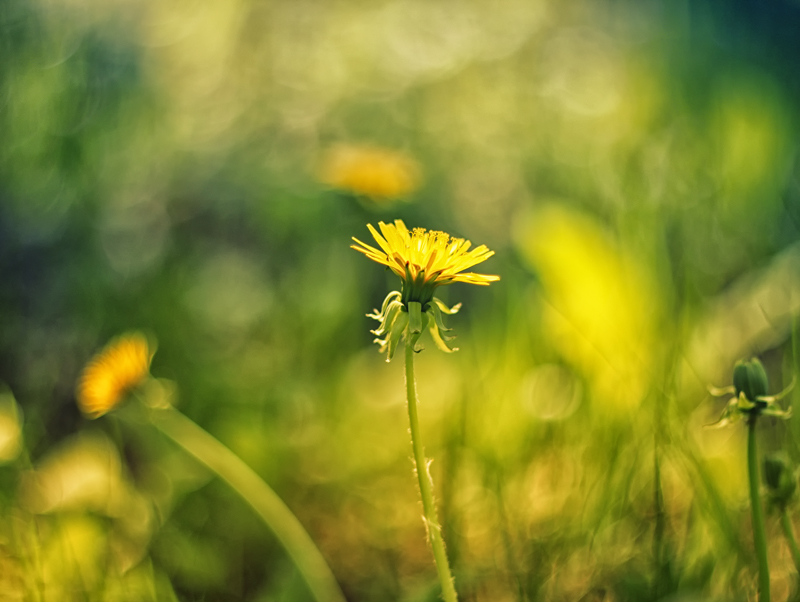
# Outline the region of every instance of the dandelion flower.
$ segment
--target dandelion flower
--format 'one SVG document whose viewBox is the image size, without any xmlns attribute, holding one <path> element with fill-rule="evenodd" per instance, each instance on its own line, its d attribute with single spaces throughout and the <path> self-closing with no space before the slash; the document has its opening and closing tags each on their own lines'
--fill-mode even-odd
<svg viewBox="0 0 800 602">
<path fill-rule="evenodd" d="M 381 310 L 367 315 L 381 322 L 381 327 L 372 332 L 380 337 L 375 341 L 381 345 L 381 351 L 387 351 L 387 362 L 391 358 L 400 339 L 408 331 L 415 341 L 426 322 L 438 347 L 445 351 L 455 351 L 447 342 L 453 338 L 442 334 L 450 330 L 444 327 L 441 314 L 452 314 L 458 311 L 460 304 L 450 308 L 434 296 L 434 291 L 437 287 L 459 282 L 481 285 L 486 285 L 499 280 L 499 276 L 473 273 L 465 270 L 491 257 L 495 253 L 482 244 L 472 250 L 470 241 L 452 237 L 447 233 L 419 228 L 409 231 L 402 220 L 397 220 L 392 224 L 379 223 L 380 233 L 371 225 L 367 225 L 380 249 L 373 247 L 353 237 L 357 244 L 350 246 L 376 262 L 386 266 L 399 276 L 402 284 L 400 292 L 394 291 L 386 297 Z"/>
<path fill-rule="evenodd" d="M 499 280 L 499 276 L 473 273 L 464 271 L 494 255 L 484 244 L 471 250 L 471 243 L 465 239 L 455 238 L 446 233 L 419 228 L 409 231 L 402 220 L 395 220 L 393 224 L 379 223 L 380 233 L 368 223 L 368 227 L 379 247 L 375 248 L 355 238 L 352 247 L 374 261 L 392 270 L 401 280 L 401 291 L 392 291 L 386 296 L 381 309 L 367 315 L 380 322 L 380 327 L 372 331 L 377 337 L 375 341 L 390 362 L 401 340 L 405 342 L 405 377 L 411 439 L 416 473 L 423 506 L 423 518 L 442 589 L 442 597 L 448 602 L 457 602 L 457 596 L 445 549 L 441 525 L 438 520 L 433 492 L 433 482 L 428 468 L 430 463 L 425 456 L 420 434 L 414 365 L 414 353 L 422 350 L 415 346 L 425 327 L 438 347 L 447 353 L 457 350 L 449 344 L 456 337 L 443 334 L 451 330 L 444 326 L 442 314 L 452 314 L 459 310 L 460 303 L 450 309 L 433 294 L 437 287 L 459 282 L 486 285 Z"/>
<path fill-rule="evenodd" d="M 325 183 L 335 188 L 349 191 L 376 201 L 383 201 L 405 197 L 418 187 L 420 178 L 419 168 L 416 162 L 404 153 L 376 147 L 364 146 L 338 145 L 330 149 L 323 161 L 319 178 Z"/>
<path fill-rule="evenodd" d="M 459 282 L 483 285 L 499 280 L 499 276 L 461 272 L 490 258 L 494 253 L 483 244 L 470 251 L 471 243 L 465 239 L 450 237 L 447 233 L 419 228 L 409 231 L 402 220 L 396 220 L 392 225 L 379 222 L 382 236 L 372 225 L 367 224 L 381 251 L 354 238 L 357 245 L 350 245 L 354 249 L 361 252 L 374 261 L 387 266 L 401 278 L 403 285 L 402 302 L 417 301 L 424 305 L 433 299 L 433 289 L 439 286 Z"/>
<path fill-rule="evenodd" d="M 109 342 L 103 350 L 93 357 L 83 370 L 76 389 L 77 401 L 82 412 L 91 418 L 96 418 L 110 411 L 120 403 L 128 392 L 142 383 L 147 378 L 154 350 L 151 350 L 146 337 L 141 333 L 136 332 L 122 335 Z"/>
</svg>

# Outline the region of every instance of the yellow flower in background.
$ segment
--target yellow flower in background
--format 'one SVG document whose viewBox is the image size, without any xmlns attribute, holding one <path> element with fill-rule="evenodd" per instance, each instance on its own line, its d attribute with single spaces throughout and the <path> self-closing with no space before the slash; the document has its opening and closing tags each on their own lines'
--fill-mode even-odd
<svg viewBox="0 0 800 602">
<path fill-rule="evenodd" d="M 20 413 L 19 407 L 13 395 L 10 391 L 3 391 L 0 388 L 0 465 L 14 460 L 19 454 L 22 448 L 22 433 Z"/>
<path fill-rule="evenodd" d="M 518 249 L 540 278 L 545 300 L 541 317 L 545 334 L 554 348 L 570 363 L 584 374 L 596 397 L 605 400 L 601 407 L 623 413 L 636 407 L 648 392 L 658 342 L 657 325 L 660 311 L 659 294 L 655 279 L 638 257 L 618 245 L 602 225 L 585 214 L 555 203 L 542 206 L 518 219 L 515 237 Z"/>
<path fill-rule="evenodd" d="M 434 288 L 456 282 L 485 285 L 499 280 L 499 276 L 462 272 L 495 254 L 483 244 L 471 250 L 471 241 L 452 237 L 447 233 L 419 228 L 409 231 L 402 220 L 395 220 L 393 224 L 379 223 L 381 234 L 368 223 L 369 229 L 380 248 L 375 248 L 353 237 L 357 244 L 350 246 L 376 262 L 386 266 L 399 276 L 402 283 L 401 292 L 393 291 L 385 299 L 381 310 L 367 315 L 381 322 L 380 328 L 371 332 L 379 337 L 374 341 L 381 345 L 381 352 L 387 351 L 387 362 L 391 359 L 400 340 L 405 337 L 408 344 L 414 345 L 424 327 L 428 325 L 433 339 L 439 348 L 447 352 L 456 351 L 447 343 L 455 337 L 442 334 L 451 330 L 444 326 L 442 314 L 454 314 L 459 310 L 460 304 L 450 308 L 434 296 Z"/>
<path fill-rule="evenodd" d="M 335 188 L 348 191 L 378 201 L 398 199 L 406 196 L 418 188 L 420 180 L 420 169 L 417 163 L 409 156 L 399 151 L 369 146 L 337 145 L 330 149 L 324 157 L 320 173 L 321 181 Z"/>
<path fill-rule="evenodd" d="M 76 391 L 78 405 L 83 413 L 92 418 L 96 418 L 110 411 L 122 401 L 128 392 L 139 385 L 147 378 L 152 357 L 155 350 L 151 350 L 147 339 L 141 332 L 123 334 L 109 342 L 103 350 L 93 357 L 84 369 L 79 379 Z"/>
</svg>

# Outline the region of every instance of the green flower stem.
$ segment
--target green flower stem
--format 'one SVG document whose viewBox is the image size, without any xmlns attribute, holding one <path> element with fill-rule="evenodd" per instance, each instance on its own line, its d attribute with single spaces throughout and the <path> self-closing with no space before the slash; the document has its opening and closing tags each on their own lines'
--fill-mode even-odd
<svg viewBox="0 0 800 602">
<path fill-rule="evenodd" d="M 800 548 L 798 548 L 798 544 L 795 537 L 791 521 L 785 507 L 781 509 L 781 525 L 788 545 L 790 549 L 797 572 L 800 573 Z"/>
<path fill-rule="evenodd" d="M 759 476 L 756 441 L 756 428 L 757 415 L 752 415 L 747 419 L 748 429 L 748 458 L 749 490 L 750 496 L 755 549 L 758 562 L 759 574 L 759 602 L 771 602 L 770 585 L 765 528 L 763 512 L 759 491 Z"/>
<path fill-rule="evenodd" d="M 446 602 L 457 602 L 457 597 L 452 576 L 447 558 L 441 527 L 437 519 L 433 491 L 433 485 L 421 440 L 420 430 L 418 417 L 416 383 L 414 373 L 414 344 L 407 342 L 405 346 L 405 366 L 406 388 L 411 437 L 417 476 L 422 499 L 425 525 L 432 550 L 442 589 L 443 597 Z"/>
<path fill-rule="evenodd" d="M 292 512 L 271 488 L 248 466 L 223 444 L 181 413 L 171 407 L 150 410 L 149 415 L 151 423 L 226 482 L 256 511 L 282 544 L 305 580 L 315 599 L 319 602 L 347 602 L 333 574 L 322 555 L 304 528 Z"/>
</svg>

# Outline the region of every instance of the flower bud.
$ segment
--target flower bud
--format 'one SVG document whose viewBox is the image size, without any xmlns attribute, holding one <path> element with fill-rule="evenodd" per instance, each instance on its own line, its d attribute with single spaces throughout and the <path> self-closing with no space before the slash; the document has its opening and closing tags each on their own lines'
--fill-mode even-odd
<svg viewBox="0 0 800 602">
<path fill-rule="evenodd" d="M 785 454 L 778 453 L 765 457 L 763 464 L 763 472 L 764 480 L 768 488 L 770 497 L 774 502 L 780 506 L 784 506 L 789 502 L 795 491 L 797 486 L 796 478 L 789 461 Z"/>
<path fill-rule="evenodd" d="M 748 361 L 740 361 L 735 365 L 733 379 L 737 397 L 744 392 L 746 399 L 752 402 L 756 401 L 759 397 L 766 396 L 768 389 L 768 379 L 764 367 L 756 357 Z"/>
</svg>

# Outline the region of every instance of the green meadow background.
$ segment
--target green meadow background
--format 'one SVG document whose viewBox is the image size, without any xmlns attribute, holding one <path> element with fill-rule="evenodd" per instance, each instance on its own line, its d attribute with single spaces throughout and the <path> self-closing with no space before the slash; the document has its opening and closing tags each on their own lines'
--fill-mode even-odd
<svg viewBox="0 0 800 602">
<path fill-rule="evenodd" d="M 439 290 L 447 303 L 464 302 L 460 314 L 448 318 L 461 350 L 448 356 L 427 340 L 417 359 L 421 422 L 457 589 L 463 601 L 754 600 L 756 575 L 747 493 L 744 425 L 707 430 L 725 406 L 706 387 L 728 385 L 735 360 L 757 354 L 767 367 L 772 393 L 791 383 L 800 362 L 795 318 L 800 310 L 800 177 L 797 134 L 800 115 L 800 3 L 794 0 L 704 2 L 697 0 L 404 0 L 262 1 L 0 0 L 0 527 L 0 601 L 307 601 L 311 596 L 281 546 L 240 498 L 154 429 L 108 416 L 90 422 L 75 406 L 75 380 L 90 357 L 117 334 L 140 329 L 159 340 L 151 373 L 175 382 L 177 407 L 230 447 L 279 493 L 317 542 L 350 601 L 435 601 L 439 591 L 412 469 L 401 356 L 387 365 L 372 342 L 370 312 L 400 280 L 350 248 L 352 235 L 371 243 L 366 224 L 397 219 L 485 244 L 497 254 L 474 270 L 502 277 L 488 288 L 458 284 Z M 336 152 L 385 148 L 411 183 L 394 194 L 365 193 L 358 183 L 388 177 L 367 160 L 354 180 L 336 179 Z M 767 519 L 774 601 L 795 599 L 799 580 L 773 513 Z M 759 421 L 760 451 L 782 451 L 800 461 L 800 421 Z M 783 405 L 800 404 L 797 391 Z"/>
</svg>

